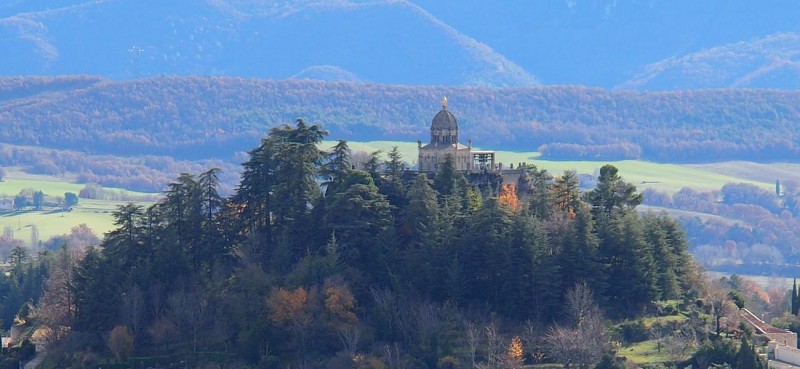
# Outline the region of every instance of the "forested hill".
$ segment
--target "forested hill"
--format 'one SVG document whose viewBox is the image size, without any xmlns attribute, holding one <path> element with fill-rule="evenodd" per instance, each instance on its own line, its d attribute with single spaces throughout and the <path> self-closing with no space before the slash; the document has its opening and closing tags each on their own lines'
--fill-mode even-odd
<svg viewBox="0 0 800 369">
<path fill-rule="evenodd" d="M 122 155 L 165 154 L 182 159 L 219 158 L 231 160 L 235 152 L 247 150 L 273 126 L 303 118 L 330 130 L 332 138 L 345 137 L 351 140 L 427 140 L 430 122 L 444 94 L 450 101 L 450 109 L 459 119 L 462 141 L 472 140 L 476 146 L 520 150 L 542 149 L 546 158 L 604 160 L 635 158 L 668 162 L 696 162 L 738 159 L 760 161 L 798 160 L 800 151 L 794 131 L 800 120 L 800 92 L 773 90 L 715 90 L 647 93 L 568 86 L 510 89 L 402 86 L 337 82 L 279 81 L 234 78 L 166 77 L 127 81 L 112 81 L 89 76 L 0 78 L 0 142 L 84 151 L 89 153 Z"/>
</svg>

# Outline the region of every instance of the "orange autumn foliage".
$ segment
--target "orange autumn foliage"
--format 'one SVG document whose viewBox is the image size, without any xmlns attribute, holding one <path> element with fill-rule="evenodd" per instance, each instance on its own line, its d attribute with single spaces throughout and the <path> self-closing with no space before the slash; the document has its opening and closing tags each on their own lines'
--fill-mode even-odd
<svg viewBox="0 0 800 369">
<path fill-rule="evenodd" d="M 502 187 L 501 192 L 499 196 L 499 202 L 509 207 L 513 212 L 517 212 L 520 207 L 520 202 L 516 192 L 516 186 L 513 184 L 503 184 Z"/>
</svg>

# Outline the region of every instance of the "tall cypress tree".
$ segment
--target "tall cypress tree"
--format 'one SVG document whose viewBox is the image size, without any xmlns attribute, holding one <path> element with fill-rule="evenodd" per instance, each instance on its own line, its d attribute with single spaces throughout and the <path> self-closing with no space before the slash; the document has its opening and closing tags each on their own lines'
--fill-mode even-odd
<svg viewBox="0 0 800 369">
<path fill-rule="evenodd" d="M 800 307 L 798 304 L 798 293 L 796 279 L 795 277 L 793 280 L 793 287 L 791 301 L 791 312 L 794 316 L 798 314 L 798 310 Z"/>
</svg>

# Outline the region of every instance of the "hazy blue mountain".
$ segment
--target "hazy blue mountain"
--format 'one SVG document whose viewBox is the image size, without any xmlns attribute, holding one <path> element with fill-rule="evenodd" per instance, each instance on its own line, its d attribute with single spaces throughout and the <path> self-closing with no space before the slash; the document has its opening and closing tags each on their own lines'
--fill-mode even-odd
<svg viewBox="0 0 800 369">
<path fill-rule="evenodd" d="M 646 66 L 666 59 L 677 58 L 727 44 L 754 40 L 778 33 L 800 31 L 800 7 L 795 1 L 783 0 L 765 2 L 726 0 L 697 1 L 693 0 L 589 0 L 542 1 L 508 0 L 500 4 L 478 0 L 464 0 L 456 2 L 433 0 L 416 0 L 418 4 L 465 34 L 484 42 L 527 70 L 534 71 L 543 84 L 578 84 L 608 87 L 613 87 L 644 72 Z M 701 87 L 686 83 L 679 88 Z M 800 80 L 797 76 L 792 76 L 795 82 Z"/>
<path fill-rule="evenodd" d="M 269 3 L 252 1 L 128 0 L 108 0 L 87 2 L 55 9 L 24 13 L 0 19 L 0 52 L 14 57 L 0 59 L 0 73 L 7 75 L 51 74 L 98 74 L 115 78 L 127 78 L 151 75 L 227 75 L 248 77 L 289 78 L 311 67 L 326 65 L 350 71 L 363 80 L 396 84 L 490 85 L 495 86 L 529 86 L 537 84 L 534 77 L 485 45 L 458 32 L 414 4 L 402 1 L 381 1 L 362 3 L 342 1 Z"/>
<path fill-rule="evenodd" d="M 253 0 L 8 0 L 0 2 L 0 56 L 0 75 L 94 74 L 117 79 L 164 75 L 218 75 L 280 79 L 296 77 L 398 84 L 520 86 L 543 84 L 577 84 L 610 88 L 663 89 L 747 86 L 756 87 L 797 88 L 800 79 L 792 66 L 778 66 L 771 58 L 789 54 L 798 47 L 784 40 L 800 32 L 800 7 L 792 0 L 757 2 L 726 0 L 576 0 L 554 1 L 509 0 L 497 3 L 480 0 L 290 0 L 265 2 Z"/>
<path fill-rule="evenodd" d="M 643 72 L 619 86 L 621 88 L 646 89 L 676 89 L 732 87 L 765 88 L 800 88 L 800 33 L 781 33 L 748 42 L 740 42 L 712 48 L 681 57 L 671 58 L 646 66 Z"/>
</svg>

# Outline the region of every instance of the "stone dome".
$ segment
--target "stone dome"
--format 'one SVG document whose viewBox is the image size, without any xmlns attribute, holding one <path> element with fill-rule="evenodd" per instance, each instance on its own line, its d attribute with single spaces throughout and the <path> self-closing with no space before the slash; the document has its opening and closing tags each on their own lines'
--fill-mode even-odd
<svg viewBox="0 0 800 369">
<path fill-rule="evenodd" d="M 431 130 L 443 130 L 447 129 L 452 130 L 457 130 L 458 128 L 456 118 L 451 112 L 447 110 L 446 106 L 443 106 L 442 110 L 436 114 L 432 121 Z"/>
</svg>

